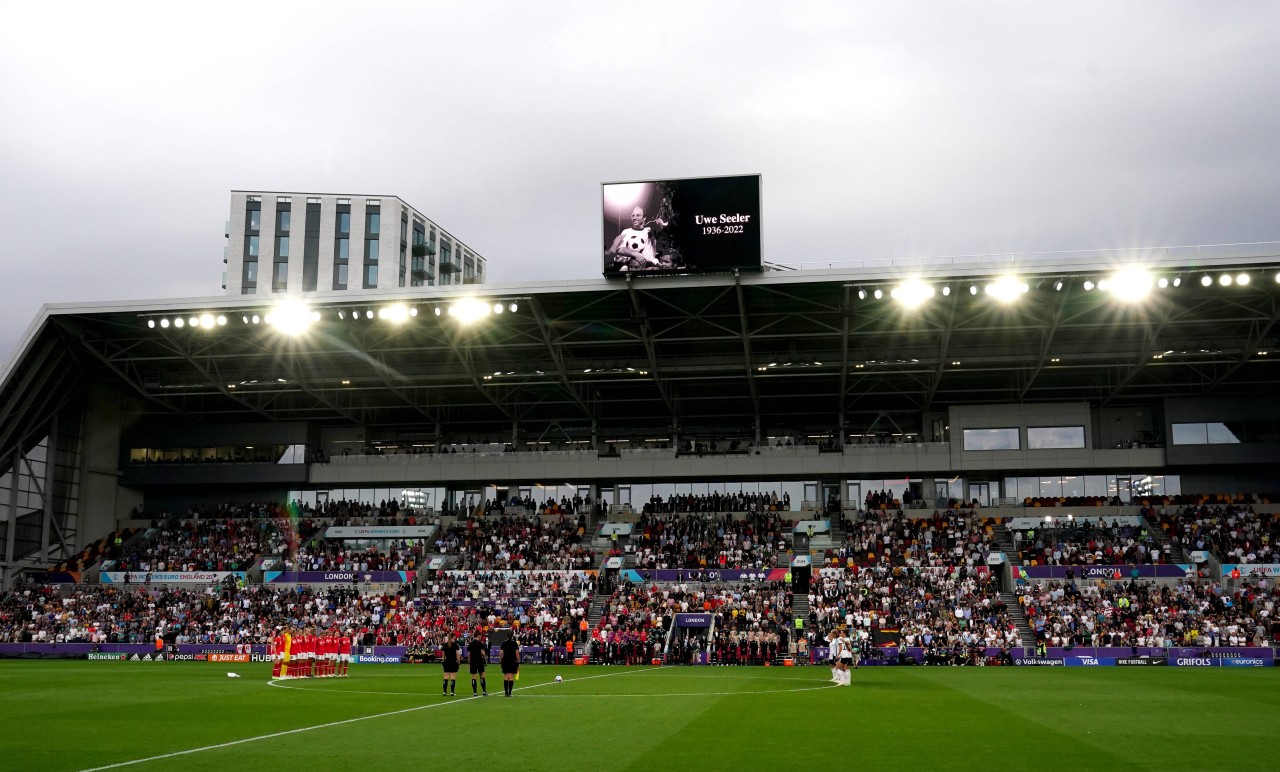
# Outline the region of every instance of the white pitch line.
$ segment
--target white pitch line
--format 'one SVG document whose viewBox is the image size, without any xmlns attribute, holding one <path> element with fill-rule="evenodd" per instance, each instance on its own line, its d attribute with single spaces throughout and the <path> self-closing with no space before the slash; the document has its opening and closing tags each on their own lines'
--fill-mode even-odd
<svg viewBox="0 0 1280 772">
<path fill-rule="evenodd" d="M 433 703 L 392 711 L 278 732 L 185 750 L 85 769 L 80 772 L 97 772 L 172 758 L 269 739 L 369 720 L 398 715 L 449 705 L 452 705 L 483 698 L 476 696 L 455 701 Z M 623 671 L 566 680 L 565 682 L 588 680 L 628 674 Z M 536 688 L 556 683 L 554 681 L 526 687 L 526 689 Z M 269 686 L 276 686 L 276 682 L 268 682 Z M 281 685 L 280 688 L 297 688 Z"/>
</svg>

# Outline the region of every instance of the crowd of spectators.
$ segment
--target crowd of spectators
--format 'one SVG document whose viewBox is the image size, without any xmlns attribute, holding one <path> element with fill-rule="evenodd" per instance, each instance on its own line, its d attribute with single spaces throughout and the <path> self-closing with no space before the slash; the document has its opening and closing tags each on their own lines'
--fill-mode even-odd
<svg viewBox="0 0 1280 772">
<path fill-rule="evenodd" d="M 1000 595 L 997 577 L 984 566 L 970 567 L 963 564 L 957 567 L 885 567 L 847 570 L 825 569 L 817 572 L 811 585 L 809 599 L 810 617 L 808 626 L 811 646 L 824 646 L 831 632 L 843 627 L 866 654 L 876 645 L 893 642 L 884 630 L 897 630 L 896 641 L 905 647 L 923 647 L 936 664 L 980 664 L 987 647 L 1019 646 L 1017 626 Z"/>
<path fill-rule="evenodd" d="M 749 514 L 741 519 L 725 514 L 641 514 L 626 547 L 635 552 L 635 567 L 643 569 L 704 569 L 765 568 L 778 566 L 780 553 L 785 556 L 788 547 L 783 530 L 792 527 L 792 521 L 781 519 L 775 512 Z"/>
<path fill-rule="evenodd" d="M 595 568 L 595 557 L 584 541 L 586 526 L 585 517 L 550 520 L 535 516 L 504 515 L 500 517 L 472 518 L 457 521 L 437 537 L 435 547 L 440 554 L 457 556 L 465 570 L 566 570 Z"/>
<path fill-rule="evenodd" d="M 1091 646 L 1162 647 L 1185 646 L 1269 646 L 1280 590 L 1274 580 L 1249 580 L 1230 590 L 1217 583 L 1189 580 L 1171 586 L 1154 583 L 1100 581 L 1086 584 L 1049 582 L 1019 588 L 1020 600 L 1038 641 L 1050 646 Z"/>
<path fill-rule="evenodd" d="M 276 520 L 248 522 L 227 519 L 207 520 L 169 521 L 148 533 L 144 539 L 124 547 L 119 557 L 108 564 L 110 570 L 128 572 L 171 571 L 240 571 L 249 568 L 257 556 L 268 550 L 280 535 Z"/>
<path fill-rule="evenodd" d="M 986 566 L 989 554 L 999 548 L 993 543 L 994 529 L 999 519 L 978 517 L 970 511 L 949 509 L 925 518 L 906 517 L 901 511 L 871 511 L 859 522 L 846 524 L 845 544 L 837 545 L 823 561 L 829 566 L 862 567 L 878 566 L 919 568 L 926 567 Z"/>
<path fill-rule="evenodd" d="M 526 641 L 561 643 L 575 634 L 589 607 L 595 579 L 581 572 L 542 572 L 519 575 L 474 573 L 463 575 L 440 574 L 417 596 L 406 594 L 406 589 L 393 593 L 361 592 L 350 586 L 302 587 L 248 586 L 223 583 L 196 588 L 101 585 L 81 585 L 65 596 L 56 586 L 25 587 L 0 595 L 0 642 L 152 643 L 157 637 L 169 644 L 265 644 L 280 627 L 335 629 L 351 635 L 364 645 L 438 646 L 446 633 L 462 636 L 504 627 L 515 627 Z"/>
<path fill-rule="evenodd" d="M 1145 521 L 1127 525 L 1114 521 L 1109 527 L 1101 517 L 1095 522 L 1083 518 L 1078 520 L 1056 521 L 1053 526 L 1013 530 L 1012 539 L 1023 563 L 1030 565 L 1150 565 L 1170 562 L 1170 556 L 1162 544 L 1146 526 Z"/>
<path fill-rule="evenodd" d="M 643 513 L 652 515 L 690 513 L 762 512 L 790 511 L 791 502 L 789 493 L 784 492 L 780 498 L 776 491 L 767 493 L 738 491 L 733 493 L 689 494 L 670 495 L 665 499 L 655 495 L 642 507 Z"/>
<path fill-rule="evenodd" d="M 1264 564 L 1277 562 L 1276 546 L 1280 539 L 1280 518 L 1272 514 L 1257 514 L 1246 504 L 1186 506 L 1175 514 L 1160 516 L 1157 521 L 1161 528 L 1187 552 L 1204 550 L 1212 552 L 1221 562 L 1247 564 Z"/>
<path fill-rule="evenodd" d="M 789 587 L 782 583 L 756 585 L 623 583 L 615 589 L 605 604 L 603 614 L 592 632 L 593 652 L 605 664 L 637 664 L 666 654 L 670 663 L 690 664 L 710 646 L 712 662 L 723 664 L 758 664 L 769 661 L 788 648 L 787 632 L 791 626 L 792 600 Z M 670 630 L 677 613 L 705 613 L 714 617 L 714 627 Z"/>
</svg>

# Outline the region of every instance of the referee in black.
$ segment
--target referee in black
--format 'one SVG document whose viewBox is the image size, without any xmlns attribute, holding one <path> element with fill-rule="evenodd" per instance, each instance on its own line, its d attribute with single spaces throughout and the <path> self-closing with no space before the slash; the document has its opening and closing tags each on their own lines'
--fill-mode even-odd
<svg viewBox="0 0 1280 772">
<path fill-rule="evenodd" d="M 488 696 L 484 674 L 487 657 L 486 647 L 483 641 L 483 633 L 478 631 L 467 646 L 473 696 L 477 694 L 477 676 L 479 680 L 480 689 L 483 696 Z"/>
<path fill-rule="evenodd" d="M 512 696 L 514 685 L 514 680 L 519 668 L 519 645 L 513 635 L 501 643 L 501 668 L 503 675 L 504 694 L 508 697 Z"/>
<path fill-rule="evenodd" d="M 449 633 L 441 647 L 441 651 L 443 670 L 443 696 L 456 696 L 456 678 L 460 668 L 459 663 L 459 656 L 460 648 L 452 633 Z"/>
</svg>

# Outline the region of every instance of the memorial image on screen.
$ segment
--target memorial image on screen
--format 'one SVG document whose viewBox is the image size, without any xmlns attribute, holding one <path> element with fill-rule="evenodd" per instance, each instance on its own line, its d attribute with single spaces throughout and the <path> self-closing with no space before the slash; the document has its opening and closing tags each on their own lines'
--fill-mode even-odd
<svg viewBox="0 0 1280 772">
<path fill-rule="evenodd" d="M 627 274 L 716 272 L 739 268 L 761 268 L 760 175 L 744 176 L 637 182 L 603 184 L 603 272 L 607 277 Z"/>
</svg>

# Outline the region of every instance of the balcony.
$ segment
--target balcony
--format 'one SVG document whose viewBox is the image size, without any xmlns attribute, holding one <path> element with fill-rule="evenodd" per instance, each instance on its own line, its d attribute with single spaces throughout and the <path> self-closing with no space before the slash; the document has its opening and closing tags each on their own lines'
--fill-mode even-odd
<svg viewBox="0 0 1280 772">
<path fill-rule="evenodd" d="M 416 244 L 411 247 L 411 254 L 415 257 L 423 257 L 436 254 L 435 247 L 430 244 L 424 243 L 422 244 Z"/>
<path fill-rule="evenodd" d="M 442 260 L 439 265 L 439 269 L 441 274 L 449 274 L 461 272 L 461 266 L 458 264 L 450 260 Z"/>
</svg>

